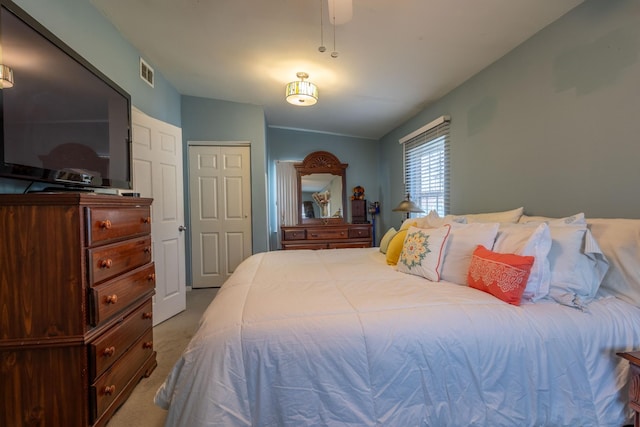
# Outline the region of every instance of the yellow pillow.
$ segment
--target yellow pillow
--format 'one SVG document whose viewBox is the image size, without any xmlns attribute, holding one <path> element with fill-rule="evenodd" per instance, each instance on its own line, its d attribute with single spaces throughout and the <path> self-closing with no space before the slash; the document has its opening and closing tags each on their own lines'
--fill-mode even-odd
<svg viewBox="0 0 640 427">
<path fill-rule="evenodd" d="M 407 233 L 409 229 L 402 229 L 392 238 L 388 246 L 386 254 L 386 260 L 388 265 L 397 265 L 398 260 L 403 248 L 404 241 Z"/>
<path fill-rule="evenodd" d="M 417 227 L 417 221 L 414 219 L 406 219 L 401 226 L 400 230 L 405 230 L 412 226 Z"/>
</svg>

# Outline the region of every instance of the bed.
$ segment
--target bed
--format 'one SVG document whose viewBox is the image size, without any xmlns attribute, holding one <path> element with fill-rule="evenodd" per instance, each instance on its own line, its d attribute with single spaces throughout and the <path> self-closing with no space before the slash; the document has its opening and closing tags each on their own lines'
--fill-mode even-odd
<svg viewBox="0 0 640 427">
<path fill-rule="evenodd" d="M 192 340 L 156 394 L 155 403 L 168 410 L 166 426 L 624 426 L 632 417 L 627 407 L 628 365 L 615 353 L 640 348 L 640 248 L 640 220 L 597 220 L 590 220 L 588 228 L 609 264 L 595 294 L 576 305 L 560 296 L 552 298 L 554 283 L 546 296 L 510 304 L 488 292 L 446 280 L 445 273 L 435 282 L 419 275 L 400 272 L 378 248 L 313 251 L 277 251 L 256 254 L 242 262 L 208 307 Z M 440 254 L 445 268 L 448 254 Z"/>
</svg>

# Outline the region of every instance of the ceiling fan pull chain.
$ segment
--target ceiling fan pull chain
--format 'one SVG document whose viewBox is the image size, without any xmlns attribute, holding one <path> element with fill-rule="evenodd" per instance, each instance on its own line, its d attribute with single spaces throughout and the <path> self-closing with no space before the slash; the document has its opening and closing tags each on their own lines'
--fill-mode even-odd
<svg viewBox="0 0 640 427">
<path fill-rule="evenodd" d="M 326 47 L 324 46 L 323 35 L 323 1 L 325 0 L 320 0 L 320 24 L 321 22 L 320 29 L 321 43 L 319 47 L 318 46 L 318 51 L 322 53 L 326 51 Z"/>
<path fill-rule="evenodd" d="M 335 7 L 335 0 L 328 0 L 334 2 L 333 12 L 334 10 L 333 17 L 333 23 L 332 21 L 333 29 L 333 51 L 331 52 L 331 56 L 332 58 L 336 58 L 338 57 L 338 53 L 336 49 L 336 26 Z"/>
</svg>

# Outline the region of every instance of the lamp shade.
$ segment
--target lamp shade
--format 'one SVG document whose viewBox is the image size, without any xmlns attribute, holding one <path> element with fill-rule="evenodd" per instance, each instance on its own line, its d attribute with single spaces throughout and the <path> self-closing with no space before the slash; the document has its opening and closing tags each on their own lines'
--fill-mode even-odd
<svg viewBox="0 0 640 427">
<path fill-rule="evenodd" d="M 0 88 L 9 88 L 13 86 L 14 84 L 13 70 L 8 66 L 6 65 L 0 65 Z"/>
<path fill-rule="evenodd" d="M 301 80 L 288 83 L 286 87 L 285 98 L 290 104 L 298 106 L 311 106 L 317 103 L 318 99 L 318 90 L 316 85 L 303 79 L 308 78 L 307 73 L 300 72 L 296 74 Z"/>
<path fill-rule="evenodd" d="M 409 193 L 407 193 L 405 199 L 399 203 L 399 205 L 395 208 L 391 211 L 403 212 L 407 212 L 407 219 L 411 212 L 424 212 L 424 210 L 422 209 L 412 201 L 411 202 Z"/>
</svg>

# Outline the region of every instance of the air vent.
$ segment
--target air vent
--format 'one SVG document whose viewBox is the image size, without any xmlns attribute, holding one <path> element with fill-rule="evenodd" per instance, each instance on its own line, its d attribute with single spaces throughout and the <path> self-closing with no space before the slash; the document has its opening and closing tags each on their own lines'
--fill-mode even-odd
<svg viewBox="0 0 640 427">
<path fill-rule="evenodd" d="M 154 87 L 154 69 L 150 67 L 146 61 L 143 60 L 145 59 L 140 58 L 140 75 L 143 80 L 152 87 Z"/>
</svg>

